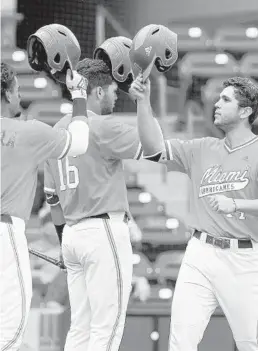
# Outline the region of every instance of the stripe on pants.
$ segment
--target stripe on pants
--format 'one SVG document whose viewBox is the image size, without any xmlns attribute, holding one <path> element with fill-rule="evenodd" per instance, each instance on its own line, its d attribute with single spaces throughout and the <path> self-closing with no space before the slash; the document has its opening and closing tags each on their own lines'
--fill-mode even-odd
<svg viewBox="0 0 258 351">
<path fill-rule="evenodd" d="M 112 251 L 115 263 L 117 275 L 118 298 L 118 311 L 117 315 L 109 341 L 107 345 L 107 351 L 110 351 L 112 346 L 113 341 L 118 327 L 122 311 L 122 306 L 123 286 L 122 277 L 120 264 L 117 250 L 116 246 L 112 232 L 109 222 L 109 220 L 105 219 L 103 219 L 104 225 Z"/>
<path fill-rule="evenodd" d="M 19 338 L 20 337 L 23 330 L 25 324 L 26 310 L 26 298 L 25 291 L 24 282 L 23 278 L 19 261 L 19 258 L 15 241 L 15 238 L 12 226 L 13 225 L 7 224 L 7 226 L 9 234 L 11 246 L 12 246 L 16 263 L 18 277 L 21 291 L 21 309 L 22 317 L 20 323 L 16 332 L 12 340 L 11 340 L 3 347 L 1 351 L 5 351 L 12 347 Z"/>
</svg>

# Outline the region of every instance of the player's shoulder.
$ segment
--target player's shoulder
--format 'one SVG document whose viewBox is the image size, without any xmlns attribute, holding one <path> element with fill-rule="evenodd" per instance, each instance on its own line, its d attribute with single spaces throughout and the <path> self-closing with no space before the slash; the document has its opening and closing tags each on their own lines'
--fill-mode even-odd
<svg viewBox="0 0 258 351">
<path fill-rule="evenodd" d="M 100 131 L 102 135 L 105 134 L 105 135 L 109 133 L 110 134 L 114 135 L 115 134 L 119 134 L 124 132 L 128 130 L 128 131 L 135 128 L 134 127 L 122 121 L 117 117 L 115 117 L 111 115 L 104 117 L 101 124 L 100 125 Z"/>
<path fill-rule="evenodd" d="M 202 138 L 186 139 L 174 139 L 174 138 L 167 140 L 172 144 L 176 143 L 175 142 L 183 145 L 188 146 L 192 148 L 204 148 L 216 145 L 216 146 L 221 144 L 222 140 L 217 138 L 211 137 L 200 137 Z"/>
<path fill-rule="evenodd" d="M 63 117 L 55 124 L 53 128 L 55 129 L 59 129 L 62 128 L 67 129 L 72 120 L 72 114 L 68 114 Z"/>
</svg>

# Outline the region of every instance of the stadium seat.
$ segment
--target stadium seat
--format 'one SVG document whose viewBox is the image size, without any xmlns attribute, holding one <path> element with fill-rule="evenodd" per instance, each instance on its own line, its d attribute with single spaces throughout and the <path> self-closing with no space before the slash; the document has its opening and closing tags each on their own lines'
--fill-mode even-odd
<svg viewBox="0 0 258 351">
<path fill-rule="evenodd" d="M 60 87 L 56 84 L 49 78 L 43 74 L 38 75 L 38 74 L 23 74 L 18 76 L 19 86 L 20 84 L 20 90 L 22 105 L 27 107 L 32 101 L 36 101 L 50 99 L 55 99 L 61 97 L 61 92 Z"/>
<path fill-rule="evenodd" d="M 169 301 L 167 300 L 171 301 L 173 296 L 174 290 L 173 288 L 166 285 L 163 285 L 158 284 L 154 285 L 151 285 L 150 295 L 149 300 L 149 302 L 154 302 L 154 301 L 158 302 Z"/>
<path fill-rule="evenodd" d="M 151 262 L 149 260 L 142 252 L 134 252 L 133 257 L 133 274 L 136 276 L 140 277 L 144 277 L 149 280 L 154 280 L 157 278 Z"/>
<path fill-rule="evenodd" d="M 226 51 L 232 54 L 237 60 L 241 59 L 242 55 L 248 52 L 253 52 L 258 51 L 258 28 L 251 28 L 244 26 L 232 26 L 230 27 L 222 27 L 218 28 L 214 36 L 213 44 L 216 49 L 220 51 Z"/>
<path fill-rule="evenodd" d="M 162 213 L 164 213 L 164 205 L 159 203 L 155 200 L 148 203 L 143 203 L 139 202 L 137 203 L 133 203 L 130 207 L 130 211 L 133 217 L 137 218 L 141 216 L 151 215 L 154 216 L 159 215 Z"/>
<path fill-rule="evenodd" d="M 137 188 L 138 186 L 138 181 L 137 174 L 136 172 L 126 171 L 124 168 L 124 175 L 127 188 L 127 190 Z"/>
<path fill-rule="evenodd" d="M 243 57 L 240 62 L 240 74 L 254 79 L 258 81 L 258 52 L 256 53 L 248 53 L 245 55 Z M 258 46 L 257 49 L 258 51 Z"/>
<path fill-rule="evenodd" d="M 154 264 L 154 270 L 158 277 L 158 282 L 161 284 L 165 284 L 165 283 L 170 281 L 175 282 L 177 279 L 178 274 L 185 252 L 186 251 L 176 251 L 170 250 L 172 251 L 168 251 L 161 253 L 158 255 Z"/>
<path fill-rule="evenodd" d="M 7 63 L 12 66 L 15 70 L 17 74 L 29 74 L 36 73 L 30 66 L 28 62 L 27 52 L 26 51 L 19 48 L 15 48 L 3 47 L 1 49 L 1 59 L 2 61 Z"/>
<path fill-rule="evenodd" d="M 231 54 L 218 54 L 215 52 L 204 52 L 202 53 L 192 52 L 185 55 L 179 65 L 180 86 L 179 107 L 180 114 L 182 119 L 186 119 L 187 123 L 187 127 L 190 134 L 193 134 L 193 124 L 196 120 L 200 120 L 201 115 L 201 122 L 203 123 L 202 119 L 204 118 L 201 97 L 201 88 L 209 78 L 226 78 L 237 75 L 239 72 L 239 65 Z M 201 112 L 195 113 L 190 113 L 188 103 L 190 101 L 195 101 L 198 105 Z"/>
<path fill-rule="evenodd" d="M 28 118 L 29 119 L 37 119 L 43 122 L 53 126 L 58 120 L 68 113 L 71 113 L 72 109 L 72 105 L 69 101 L 62 99 L 58 99 L 54 100 L 48 100 L 36 102 L 32 102 L 29 107 L 27 112 Z"/>
<path fill-rule="evenodd" d="M 131 188 L 129 189 L 128 189 L 127 193 L 129 205 L 134 204 L 138 204 L 140 202 L 139 199 L 139 195 L 144 191 L 140 188 Z"/>
</svg>

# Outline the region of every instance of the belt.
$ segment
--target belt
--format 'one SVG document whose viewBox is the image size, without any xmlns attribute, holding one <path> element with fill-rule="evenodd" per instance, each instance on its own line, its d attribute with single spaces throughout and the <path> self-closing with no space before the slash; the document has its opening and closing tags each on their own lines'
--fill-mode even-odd
<svg viewBox="0 0 258 351">
<path fill-rule="evenodd" d="M 108 213 L 105 213 L 101 214 L 93 216 L 87 217 L 87 219 L 93 218 L 96 219 L 94 218 L 106 219 L 110 219 L 110 217 Z M 123 219 L 123 222 L 127 224 L 129 220 L 129 218 L 126 212 Z"/>
<path fill-rule="evenodd" d="M 205 242 L 214 246 L 221 247 L 219 248 L 226 249 L 231 247 L 231 239 L 223 238 L 216 238 L 209 234 L 208 233 Z M 237 244 L 238 248 L 253 248 L 253 245 L 251 240 L 248 240 L 234 239 L 237 240 Z M 201 238 L 202 231 L 195 230 L 193 236 L 199 239 Z"/>
<path fill-rule="evenodd" d="M 1 214 L 1 218 L 0 222 L 11 224 L 13 224 L 13 222 L 11 216 L 6 214 Z"/>
</svg>

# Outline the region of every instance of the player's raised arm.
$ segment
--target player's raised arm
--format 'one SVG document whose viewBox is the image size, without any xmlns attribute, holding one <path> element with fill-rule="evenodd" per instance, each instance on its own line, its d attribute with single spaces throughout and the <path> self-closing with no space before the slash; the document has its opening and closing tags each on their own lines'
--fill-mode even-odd
<svg viewBox="0 0 258 351">
<path fill-rule="evenodd" d="M 150 83 L 149 78 L 144 85 L 142 79 L 144 78 L 140 74 L 132 84 L 131 89 L 131 93 L 136 97 L 137 101 L 137 106 L 138 128 L 139 135 L 143 148 L 145 157 L 151 160 L 158 161 L 162 153 L 165 149 L 164 138 L 160 127 L 158 122 L 153 116 L 152 110 L 150 102 Z"/>
<path fill-rule="evenodd" d="M 27 48 L 29 63 L 33 70 L 39 71 L 43 71 L 52 76 L 55 81 L 66 85 L 71 94 L 73 102 L 73 119 L 68 132 L 61 132 L 53 131 L 52 133 L 46 129 L 41 131 L 43 127 L 38 131 L 40 136 L 37 136 L 37 132 L 33 131 L 38 138 L 34 138 L 35 144 L 40 144 L 35 147 L 38 148 L 42 147 L 44 151 L 41 155 L 43 161 L 48 158 L 61 158 L 66 155 L 73 156 L 79 155 L 86 152 L 88 145 L 88 138 L 89 132 L 87 120 L 87 108 L 86 104 L 87 96 L 87 88 L 88 82 L 86 78 L 79 75 L 75 70 L 80 58 L 81 54 L 80 44 L 74 34 L 66 27 L 56 23 L 49 25 L 43 26 L 28 38 Z"/>
<path fill-rule="evenodd" d="M 66 77 L 66 84 L 71 94 L 73 101 L 73 118 L 71 123 L 68 129 L 71 134 L 71 143 L 70 147 L 68 151 L 68 156 L 76 156 L 85 153 L 87 149 L 88 145 L 89 135 L 89 131 L 87 117 L 87 87 L 88 83 L 87 79 L 75 71 L 68 70 Z"/>
</svg>

